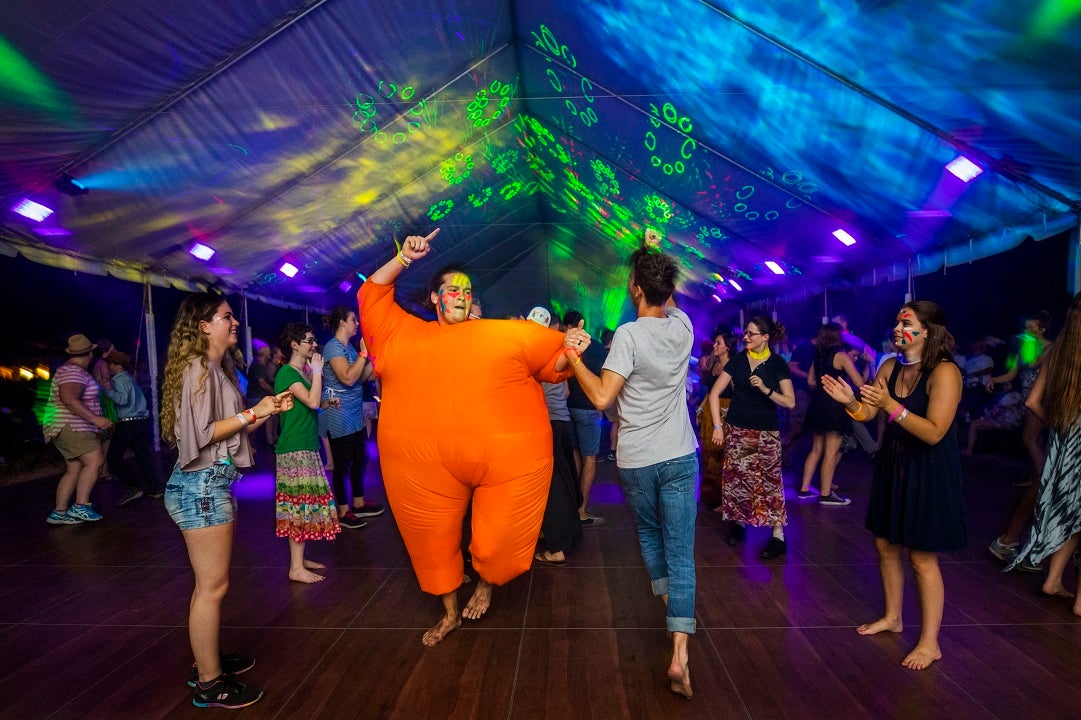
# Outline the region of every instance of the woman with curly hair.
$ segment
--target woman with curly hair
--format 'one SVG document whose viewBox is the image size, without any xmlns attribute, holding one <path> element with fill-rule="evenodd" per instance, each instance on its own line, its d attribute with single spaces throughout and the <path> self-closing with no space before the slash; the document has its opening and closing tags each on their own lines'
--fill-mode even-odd
<svg viewBox="0 0 1081 720">
<path fill-rule="evenodd" d="M 237 505 L 230 486 L 241 477 L 237 467 L 251 467 L 253 460 L 248 435 L 271 416 L 293 407 L 289 391 L 263 398 L 255 407 L 244 409 L 244 398 L 237 385 L 235 365 L 230 350 L 237 342 L 238 323 L 228 303 L 220 296 L 202 293 L 189 296 L 181 303 L 171 334 L 164 376 L 161 421 L 163 439 L 178 448 L 178 460 L 165 488 L 165 507 L 181 531 L 196 581 L 189 608 L 189 636 L 195 660 L 189 683 L 194 689 L 194 705 L 202 707 L 242 708 L 259 700 L 264 692 L 237 682 L 234 676 L 253 667 L 254 658 L 219 653 L 221 601 L 227 593 Z"/>
<path fill-rule="evenodd" d="M 873 384 L 861 386 L 858 401 L 851 387 L 841 379 L 823 375 L 821 385 L 833 399 L 843 404 L 852 418 L 863 423 L 875 418 L 881 410 L 889 420 L 879 449 L 865 526 L 874 534 L 885 598 L 885 613 L 879 620 L 858 626 L 858 634 L 901 633 L 904 574 L 901 551 L 907 547 L 916 577 L 921 609 L 921 630 L 917 645 L 901 662 L 908 669 L 922 670 L 942 657 L 938 636 L 944 610 L 944 587 L 937 554 L 963 547 L 966 540 L 961 487 L 960 457 L 955 422 L 962 386 L 961 373 L 952 357 L 954 339 L 945 326 L 944 311 L 935 302 L 921 300 L 906 303 L 897 314 L 892 340 L 901 353 L 883 363 Z"/>
<path fill-rule="evenodd" d="M 1007 569 L 1012 569 L 1026 560 L 1036 565 L 1050 555 L 1048 574 L 1043 586 L 1044 594 L 1060 597 L 1075 597 L 1065 586 L 1062 580 L 1064 570 L 1078 545 L 1081 531 L 1081 292 L 1074 297 L 1061 333 L 1046 355 L 1046 362 L 1036 378 L 1025 405 L 1036 418 L 1051 428 L 1050 444 L 1038 487 L 1033 528 L 1028 541 Z M 1073 614 L 1081 616 L 1081 600 L 1074 599 Z"/>
<path fill-rule="evenodd" d="M 321 400 L 324 358 L 316 349 L 317 345 L 312 327 L 301 323 L 288 323 L 280 333 L 279 346 L 290 359 L 275 375 L 274 393 L 291 392 L 294 399 L 293 408 L 282 413 L 280 419 L 281 430 L 276 447 L 276 535 L 288 538 L 290 551 L 289 580 L 311 584 L 326 579 L 312 570 L 325 568 L 323 564 L 304 559 L 305 541 L 317 539 L 331 540 L 341 531 L 334 500 L 318 453 L 319 445 L 317 412 L 321 406 L 328 407 L 341 401 Z"/>
</svg>

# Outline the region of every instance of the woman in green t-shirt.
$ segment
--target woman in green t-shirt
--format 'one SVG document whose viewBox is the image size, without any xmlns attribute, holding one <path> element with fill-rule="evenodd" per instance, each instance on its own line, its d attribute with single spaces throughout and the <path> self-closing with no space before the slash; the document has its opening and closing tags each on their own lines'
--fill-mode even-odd
<svg viewBox="0 0 1081 720">
<path fill-rule="evenodd" d="M 276 374 L 274 387 L 291 390 L 296 401 L 292 409 L 281 414 L 280 435 L 276 445 L 276 536 L 288 538 L 290 553 L 289 580 L 305 583 L 319 582 L 326 578 L 312 570 L 325 568 L 324 564 L 304 559 L 305 541 L 317 539 L 333 539 L 340 531 L 333 495 L 329 486 L 318 451 L 317 411 L 330 401 L 321 401 L 324 360 L 318 351 L 312 327 L 301 323 L 289 323 L 282 330 L 278 344 L 290 360 Z"/>
</svg>

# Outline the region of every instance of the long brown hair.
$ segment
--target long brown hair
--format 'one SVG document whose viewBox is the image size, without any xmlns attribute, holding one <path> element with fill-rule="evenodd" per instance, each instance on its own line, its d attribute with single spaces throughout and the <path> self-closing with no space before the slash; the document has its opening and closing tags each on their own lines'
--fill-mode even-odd
<svg viewBox="0 0 1081 720">
<path fill-rule="evenodd" d="M 1043 402 L 1050 426 L 1056 431 L 1063 432 L 1068 431 L 1081 415 L 1081 293 L 1077 293 L 1066 315 L 1060 334 L 1048 352 L 1047 360 L 1041 372 L 1047 373 Z"/>
<path fill-rule="evenodd" d="M 189 296 L 182 301 L 171 332 L 164 374 L 161 415 L 161 436 L 171 445 L 176 446 L 175 425 L 180 406 L 184 372 L 193 358 L 200 358 L 203 371 L 199 379 L 199 390 L 204 387 L 207 376 L 207 354 L 209 347 L 208 337 L 199 330 L 199 322 L 211 321 L 218 308 L 225 300 L 224 296 L 208 293 L 197 293 Z M 223 371 L 237 385 L 235 363 L 231 353 L 225 353 L 222 362 Z"/>
<path fill-rule="evenodd" d="M 925 331 L 925 342 L 921 358 L 923 371 L 928 373 L 943 361 L 952 362 L 954 349 L 956 344 L 953 336 L 947 329 L 945 325 L 945 313 L 942 307 L 933 301 L 923 300 L 917 300 L 906 303 L 901 309 L 910 309 L 918 318 Z"/>
</svg>

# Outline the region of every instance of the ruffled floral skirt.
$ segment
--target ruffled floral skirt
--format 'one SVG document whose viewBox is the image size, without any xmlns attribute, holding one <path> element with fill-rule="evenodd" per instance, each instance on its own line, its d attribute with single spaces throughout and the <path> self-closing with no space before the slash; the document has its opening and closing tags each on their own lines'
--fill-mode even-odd
<svg viewBox="0 0 1081 720">
<path fill-rule="evenodd" d="M 334 497 L 327 480 L 318 452 L 303 450 L 276 455 L 276 535 L 300 542 L 312 540 L 333 540 L 341 530 L 338 518 Z"/>
</svg>

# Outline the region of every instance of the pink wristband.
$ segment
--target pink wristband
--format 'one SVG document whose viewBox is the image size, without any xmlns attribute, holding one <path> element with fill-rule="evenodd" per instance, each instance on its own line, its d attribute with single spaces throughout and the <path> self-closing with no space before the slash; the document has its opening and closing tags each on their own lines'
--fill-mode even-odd
<svg viewBox="0 0 1081 720">
<path fill-rule="evenodd" d="M 904 405 L 899 404 L 897 409 L 892 413 L 888 416 L 888 422 L 894 422 L 895 420 L 905 409 Z"/>
</svg>

